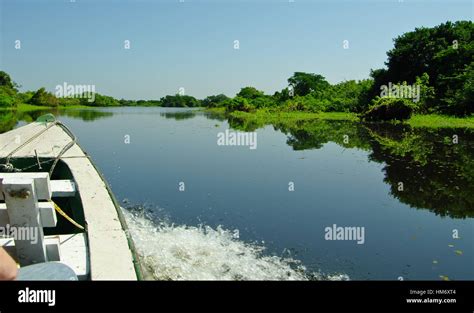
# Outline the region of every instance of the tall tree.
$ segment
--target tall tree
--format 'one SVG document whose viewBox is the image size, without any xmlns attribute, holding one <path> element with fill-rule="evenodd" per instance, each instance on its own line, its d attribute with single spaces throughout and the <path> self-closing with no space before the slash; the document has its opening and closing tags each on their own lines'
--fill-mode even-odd
<svg viewBox="0 0 474 313">
<path fill-rule="evenodd" d="M 264 96 L 264 92 L 260 91 L 253 87 L 242 87 L 240 91 L 236 96 L 241 97 L 247 99 L 256 99 L 256 98 Z"/>
<path fill-rule="evenodd" d="M 0 71 L 0 86 L 12 89 L 16 91 L 16 87 L 18 87 L 18 86 L 13 80 L 12 82 L 10 75 L 3 71 Z"/>
<path fill-rule="evenodd" d="M 409 85 L 415 83 L 417 78 L 427 73 L 430 79 L 430 85 L 435 88 L 436 100 L 433 104 L 441 111 L 447 113 L 466 114 L 474 112 L 474 99 L 470 99 L 471 103 L 470 109 L 465 106 L 457 106 L 452 103 L 453 98 L 465 85 L 469 75 L 463 74 L 469 72 L 468 68 L 474 60 L 474 24 L 470 21 L 459 21 L 454 23 L 449 22 L 430 28 L 417 28 L 394 39 L 394 48 L 387 52 L 388 59 L 386 63 L 387 69 L 373 71 L 371 76 L 375 79 L 374 90 L 375 94 L 381 86 L 390 82 L 397 83 L 406 81 Z"/>
<path fill-rule="evenodd" d="M 324 90 L 330 86 L 330 85 L 322 75 L 311 73 L 295 72 L 293 76 L 288 79 L 289 85 L 293 88 L 294 94 L 300 96 L 304 96 L 310 93 L 315 91 Z"/>
<path fill-rule="evenodd" d="M 59 102 L 57 98 L 51 93 L 47 92 L 44 87 L 43 87 L 36 91 L 36 92 L 29 101 L 30 104 L 41 106 L 57 106 Z"/>
</svg>

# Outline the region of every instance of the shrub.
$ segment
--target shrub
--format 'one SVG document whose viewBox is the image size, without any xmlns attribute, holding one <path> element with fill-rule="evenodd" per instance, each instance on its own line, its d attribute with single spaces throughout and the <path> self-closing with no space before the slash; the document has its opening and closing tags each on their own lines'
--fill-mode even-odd
<svg viewBox="0 0 474 313">
<path fill-rule="evenodd" d="M 225 102 L 226 110 L 226 112 L 240 111 L 245 112 L 252 112 L 256 109 L 252 107 L 251 107 L 248 102 L 245 98 L 239 97 L 238 96 Z"/>
<path fill-rule="evenodd" d="M 199 107 L 200 105 L 200 101 L 193 97 L 192 96 L 176 94 L 177 95 L 171 96 L 173 95 L 168 95 L 160 99 L 160 102 L 163 107 Z"/>
<path fill-rule="evenodd" d="M 404 120 L 409 119 L 414 110 L 414 106 L 412 102 L 406 99 L 401 98 L 383 97 L 374 99 L 373 104 L 369 109 L 365 112 L 361 116 L 363 120 L 372 121 Z"/>
<path fill-rule="evenodd" d="M 204 107 L 208 107 L 210 108 L 214 107 L 218 107 L 222 105 L 225 101 L 229 99 L 228 97 L 223 94 L 218 94 L 220 95 L 215 95 L 206 97 L 206 98 L 201 101 L 201 105 Z"/>
<path fill-rule="evenodd" d="M 266 108 L 271 107 L 275 105 L 275 101 L 269 96 L 264 96 L 249 100 L 250 105 L 256 108 Z"/>
<path fill-rule="evenodd" d="M 471 64 L 467 66 L 464 72 L 458 75 L 458 79 L 464 81 L 462 88 L 455 90 L 450 90 L 447 94 L 448 97 L 444 99 L 446 105 L 442 108 L 444 113 L 447 113 L 451 115 L 464 116 L 469 115 L 474 113 L 474 62 L 471 62 Z"/>
<path fill-rule="evenodd" d="M 285 102 L 283 107 L 283 111 L 287 111 L 291 112 L 294 111 L 307 112 L 311 112 L 316 113 L 322 111 L 326 105 L 321 100 L 315 99 L 309 95 L 305 96 L 297 96 Z"/>
<path fill-rule="evenodd" d="M 253 87 L 243 87 L 245 88 L 241 88 L 240 92 L 235 96 L 240 97 L 247 99 L 254 99 L 265 96 L 263 95 L 265 94 L 261 91 L 260 91 Z"/>
<path fill-rule="evenodd" d="M 432 104 L 435 102 L 435 92 L 434 87 L 429 86 L 429 76 L 425 71 L 421 76 L 417 76 L 416 79 L 415 85 L 420 87 L 420 96 L 419 103 L 417 103 L 416 113 L 423 113 L 421 114 L 434 113 L 435 109 Z"/>
<path fill-rule="evenodd" d="M 57 106 L 59 102 L 57 98 L 51 93 L 46 91 L 45 88 L 41 88 L 37 91 L 36 91 L 29 101 L 30 104 L 40 106 Z"/>
<path fill-rule="evenodd" d="M 15 94 L 13 90 L 9 88 L 2 86 L 0 86 L 0 107 L 10 107 L 15 105 Z"/>
</svg>

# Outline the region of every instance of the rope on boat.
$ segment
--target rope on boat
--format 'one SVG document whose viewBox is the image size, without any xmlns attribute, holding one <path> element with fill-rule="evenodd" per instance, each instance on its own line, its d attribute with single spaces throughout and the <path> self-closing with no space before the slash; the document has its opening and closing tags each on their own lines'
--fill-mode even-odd
<svg viewBox="0 0 474 313">
<path fill-rule="evenodd" d="M 62 128 L 65 132 L 72 140 L 65 146 L 63 148 L 55 158 L 47 161 L 38 162 L 39 167 L 43 163 L 53 162 L 49 172 L 49 176 L 51 177 L 57 164 L 62 156 L 71 148 L 75 145 L 77 140 L 76 136 L 72 133 L 68 127 L 61 122 L 55 119 L 47 127 L 36 134 L 20 145 L 7 155 L 5 164 L 0 164 L 0 169 L 9 172 L 18 172 L 23 171 L 37 165 L 30 166 L 22 169 L 18 169 L 13 166 L 10 162 L 10 160 L 13 156 L 16 153 L 37 138 L 56 125 Z"/>
<path fill-rule="evenodd" d="M 70 217 L 54 202 L 53 203 L 56 211 L 72 224 L 78 228 L 82 230 L 84 230 L 84 227 L 79 224 Z"/>
<path fill-rule="evenodd" d="M 14 154 L 20 150 L 28 144 L 32 142 L 32 141 L 40 136 L 48 130 L 55 125 L 56 125 L 56 121 L 55 121 L 44 129 L 39 132 L 30 138 L 7 155 L 6 160 L 6 165 L 11 165 L 10 160 Z"/>
<path fill-rule="evenodd" d="M 52 166 L 49 173 L 50 177 L 52 177 L 52 175 L 56 166 L 62 155 L 63 155 L 71 148 L 75 145 L 77 140 L 76 136 L 72 133 L 68 127 L 61 122 L 60 121 L 56 121 L 56 125 L 60 126 L 69 136 L 72 140 L 72 141 L 67 144 L 56 157 Z"/>
<path fill-rule="evenodd" d="M 49 172 L 49 175 L 51 178 L 55 168 L 60 159 L 69 149 L 75 145 L 77 140 L 75 136 L 66 125 L 61 122 L 54 119 L 47 127 L 36 134 L 30 138 L 20 145 L 7 155 L 5 164 L 0 164 L 0 169 L 9 172 L 19 172 L 28 169 L 37 165 L 41 168 L 41 164 L 46 163 L 53 162 Z M 36 153 L 37 160 L 37 164 L 20 169 L 15 168 L 10 162 L 13 155 L 39 137 L 54 126 L 56 125 L 62 128 L 68 135 L 72 140 L 65 146 L 63 148 L 55 158 L 46 161 L 40 162 L 37 155 Z M 56 211 L 73 225 L 82 230 L 85 228 L 79 224 L 70 217 L 54 202 L 53 203 Z M 39 120 L 43 117 L 41 117 L 37 120 Z"/>
<path fill-rule="evenodd" d="M 7 155 L 5 164 L 0 164 L 0 169 L 1 169 L 8 172 L 18 172 L 22 171 L 22 169 L 18 169 L 13 166 L 14 165 L 10 163 L 10 161 L 13 155 L 27 145 L 40 136 L 56 124 L 56 121 L 49 125 L 44 129 L 39 132 L 27 140 L 12 151 Z"/>
</svg>

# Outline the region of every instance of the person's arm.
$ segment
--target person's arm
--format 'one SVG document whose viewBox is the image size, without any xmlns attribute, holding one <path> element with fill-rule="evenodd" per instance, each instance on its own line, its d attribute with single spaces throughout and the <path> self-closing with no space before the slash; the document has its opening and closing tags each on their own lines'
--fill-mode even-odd
<svg viewBox="0 0 474 313">
<path fill-rule="evenodd" d="M 4 249 L 0 247 L 0 280 L 13 280 L 16 278 L 18 269 L 16 263 Z"/>
</svg>

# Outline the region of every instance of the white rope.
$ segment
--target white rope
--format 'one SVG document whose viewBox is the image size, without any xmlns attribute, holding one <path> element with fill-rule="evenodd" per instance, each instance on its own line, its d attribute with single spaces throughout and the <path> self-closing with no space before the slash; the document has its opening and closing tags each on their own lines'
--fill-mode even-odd
<svg viewBox="0 0 474 313">
<path fill-rule="evenodd" d="M 5 164 L 0 164 L 0 169 L 7 172 L 23 171 L 32 167 L 46 163 L 53 162 L 49 172 L 50 177 L 51 177 L 57 164 L 62 156 L 71 148 L 76 144 L 76 138 L 74 134 L 70 130 L 67 126 L 60 122 L 55 120 L 49 125 L 44 129 L 39 132 L 30 138 L 7 155 Z M 61 127 L 68 135 L 72 139 L 59 153 L 54 159 L 49 160 L 37 163 L 31 166 L 26 167 L 22 169 L 16 169 L 10 162 L 11 157 L 24 147 L 43 134 L 55 125 Z"/>
</svg>

